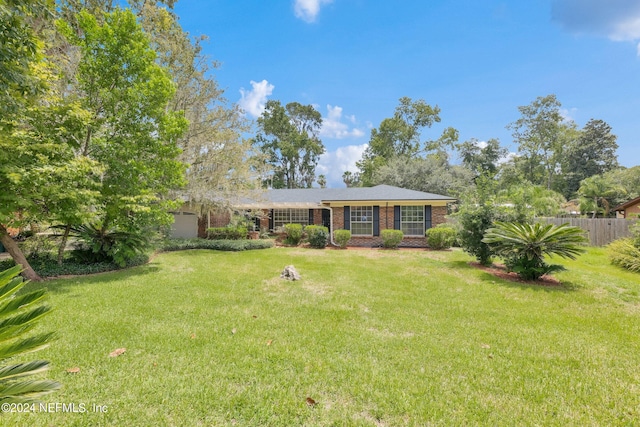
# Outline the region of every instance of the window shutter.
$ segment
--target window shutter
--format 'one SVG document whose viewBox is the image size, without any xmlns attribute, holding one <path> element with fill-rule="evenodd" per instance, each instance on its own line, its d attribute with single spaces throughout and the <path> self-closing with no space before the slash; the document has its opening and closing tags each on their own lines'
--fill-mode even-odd
<svg viewBox="0 0 640 427">
<path fill-rule="evenodd" d="M 272 208 L 269 212 L 269 229 L 272 230 L 274 229 L 274 211 Z"/>
<path fill-rule="evenodd" d="M 429 205 L 426 205 L 424 208 L 425 231 L 431 228 L 432 226 L 432 215 L 431 208 L 433 208 Z"/>
<path fill-rule="evenodd" d="M 380 207 L 378 206 L 373 206 L 373 236 L 379 236 L 380 234 Z"/>
<path fill-rule="evenodd" d="M 349 206 L 345 206 L 344 209 L 344 229 L 346 230 L 350 230 L 350 208 Z"/>
<path fill-rule="evenodd" d="M 313 225 L 314 223 L 314 209 L 309 209 L 309 212 L 308 225 Z"/>
<path fill-rule="evenodd" d="M 396 230 L 400 230 L 401 228 L 401 207 L 399 206 L 394 206 L 394 229 Z"/>
</svg>

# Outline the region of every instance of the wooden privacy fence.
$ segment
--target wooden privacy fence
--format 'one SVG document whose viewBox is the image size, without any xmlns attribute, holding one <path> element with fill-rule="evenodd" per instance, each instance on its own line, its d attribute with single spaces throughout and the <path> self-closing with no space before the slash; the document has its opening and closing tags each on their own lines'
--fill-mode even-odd
<svg viewBox="0 0 640 427">
<path fill-rule="evenodd" d="M 630 227 L 639 220 L 620 219 L 612 218 L 596 218 L 592 219 L 588 218 L 537 218 L 538 221 L 559 225 L 565 223 L 581 228 L 587 232 L 589 240 L 591 246 L 604 246 L 615 240 L 631 236 Z"/>
</svg>

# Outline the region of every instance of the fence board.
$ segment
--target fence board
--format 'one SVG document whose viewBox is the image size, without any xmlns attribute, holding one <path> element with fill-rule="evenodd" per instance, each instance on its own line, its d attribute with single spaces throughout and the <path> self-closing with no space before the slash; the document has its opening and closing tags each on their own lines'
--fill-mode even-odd
<svg viewBox="0 0 640 427">
<path fill-rule="evenodd" d="M 581 228 L 587 232 L 591 246 L 604 246 L 615 240 L 626 237 L 631 235 L 630 229 L 632 225 L 638 222 L 638 220 L 611 218 L 537 218 L 537 220 L 551 224 L 559 225 L 565 223 Z"/>
</svg>

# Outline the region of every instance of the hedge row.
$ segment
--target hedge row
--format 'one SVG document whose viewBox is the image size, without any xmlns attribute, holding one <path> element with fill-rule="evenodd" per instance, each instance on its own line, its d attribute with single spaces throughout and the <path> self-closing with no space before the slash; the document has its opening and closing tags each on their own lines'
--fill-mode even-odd
<svg viewBox="0 0 640 427">
<path fill-rule="evenodd" d="M 123 267 L 116 264 L 107 262 L 91 263 L 78 263 L 66 258 L 62 265 L 58 265 L 57 261 L 54 256 L 48 257 L 41 256 L 34 260 L 29 260 L 31 267 L 42 277 L 53 277 L 67 275 L 85 275 L 113 271 L 145 264 L 149 261 L 148 255 L 138 255 L 133 258 Z M 5 270 L 15 265 L 15 262 L 11 259 L 0 261 L 0 271 Z"/>
<path fill-rule="evenodd" d="M 213 227 L 206 230 L 207 235 L 207 239 L 214 240 L 236 240 L 247 239 L 248 231 L 247 227 L 241 226 L 236 227 Z"/>
<path fill-rule="evenodd" d="M 175 251 L 191 249 L 205 249 L 225 251 L 239 251 L 270 248 L 274 246 L 273 240 L 210 240 L 194 238 L 195 239 L 167 239 L 163 244 L 161 248 L 164 251 Z"/>
</svg>

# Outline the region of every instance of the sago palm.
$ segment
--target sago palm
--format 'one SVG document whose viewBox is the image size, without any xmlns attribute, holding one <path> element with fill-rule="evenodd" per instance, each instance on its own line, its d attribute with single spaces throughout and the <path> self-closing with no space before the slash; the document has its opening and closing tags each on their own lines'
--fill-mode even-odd
<svg viewBox="0 0 640 427">
<path fill-rule="evenodd" d="M 560 225 L 544 224 L 512 223 L 496 222 L 494 227 L 487 230 L 482 240 L 495 250 L 496 254 L 504 259 L 507 266 L 510 270 L 516 272 L 525 279 L 539 279 L 542 275 L 563 269 L 558 265 L 549 265 L 544 262 L 544 256 L 555 255 L 565 258 L 574 259 L 586 250 L 581 246 L 587 241 L 582 229 L 565 224 Z"/>
<path fill-rule="evenodd" d="M 0 403 L 23 403 L 35 401 L 41 396 L 59 389 L 61 385 L 55 381 L 27 378 L 41 373 L 48 369 L 48 361 L 35 361 L 20 363 L 6 363 L 15 357 L 44 348 L 52 339 L 53 333 L 44 333 L 26 336 L 34 327 L 39 320 L 50 311 L 50 307 L 42 302 L 45 295 L 45 290 L 39 290 L 19 295 L 15 295 L 26 283 L 18 275 L 21 266 L 16 266 L 0 273 Z"/>
</svg>

